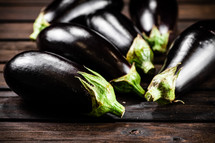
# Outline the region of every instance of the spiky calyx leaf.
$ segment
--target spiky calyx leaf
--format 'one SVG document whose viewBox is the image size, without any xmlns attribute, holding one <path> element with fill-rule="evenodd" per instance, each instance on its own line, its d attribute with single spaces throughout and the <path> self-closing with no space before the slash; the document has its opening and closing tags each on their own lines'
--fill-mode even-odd
<svg viewBox="0 0 215 143">
<path fill-rule="evenodd" d="M 135 64 L 133 64 L 128 74 L 125 75 L 116 79 L 111 80 L 110 82 L 117 91 L 123 93 L 135 93 L 141 97 L 143 97 L 143 96 L 145 92 L 145 90 L 141 87 L 140 82 L 141 82 L 141 78 L 137 71 L 136 72 Z"/>
<path fill-rule="evenodd" d="M 128 62 L 132 64 L 135 63 L 135 66 L 143 71 L 143 73 L 148 74 L 154 74 L 155 70 L 155 68 L 153 64 L 154 55 L 150 47 L 146 41 L 138 34 L 136 38 L 134 40 L 127 54 L 126 58 Z"/>
<path fill-rule="evenodd" d="M 41 12 L 35 21 L 33 25 L 33 32 L 30 36 L 30 39 L 35 40 L 36 40 L 36 39 L 38 35 L 42 30 L 50 25 L 45 19 L 44 17 L 44 13 L 42 12 Z"/>
<path fill-rule="evenodd" d="M 152 29 L 150 34 L 149 37 L 143 33 L 144 38 L 149 44 L 153 51 L 159 53 L 165 53 L 167 50 L 168 40 L 169 42 L 169 36 L 170 32 L 169 32 L 162 34 L 160 32 L 156 26 L 155 25 Z"/>
<path fill-rule="evenodd" d="M 116 96 L 115 95 L 114 90 L 110 83 L 105 80 L 101 75 L 87 68 L 92 74 L 87 73 L 83 72 L 78 72 L 80 75 L 84 77 L 84 79 L 80 78 L 82 77 L 77 77 L 91 96 L 92 102 L 92 111 L 87 115 L 99 117 L 106 113 L 111 113 L 117 116 L 122 117 L 124 114 L 125 110 L 124 106 L 123 106 L 116 100 Z"/>
<path fill-rule="evenodd" d="M 175 100 L 175 89 L 176 81 L 181 69 L 179 69 L 177 73 L 176 73 L 178 65 L 174 67 L 172 67 L 167 69 L 161 73 L 155 76 L 152 80 L 149 86 L 148 85 L 148 90 L 145 95 L 145 97 L 147 101 L 151 101 L 156 102 L 160 104 L 168 104 L 173 102 L 177 102 L 181 100 Z M 181 101 L 182 103 L 184 102 L 182 101 Z"/>
</svg>

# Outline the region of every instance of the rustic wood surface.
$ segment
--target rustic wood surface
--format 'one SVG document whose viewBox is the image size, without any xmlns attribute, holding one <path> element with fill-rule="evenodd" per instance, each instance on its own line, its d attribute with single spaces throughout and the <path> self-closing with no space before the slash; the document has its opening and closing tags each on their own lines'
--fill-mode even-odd
<svg viewBox="0 0 215 143">
<path fill-rule="evenodd" d="M 164 142 L 215 143 L 215 76 L 212 76 L 195 89 L 180 98 L 187 104 L 183 105 L 179 103 L 165 106 L 159 106 L 155 103 L 147 102 L 133 95 L 118 95 L 117 98 L 126 108 L 126 112 L 123 118 L 119 118 L 112 115 L 108 114 L 100 118 L 96 118 L 88 117 L 75 113 L 74 109 L 69 109 L 63 106 L 55 107 L 51 105 L 33 104 L 29 105 L 24 102 L 13 92 L 9 89 L 4 80 L 3 75 L 3 70 L 5 63 L 18 53 L 28 50 L 36 50 L 36 46 L 34 42 L 30 41 L 28 37 L 32 30 L 32 25 L 41 8 L 47 5 L 52 0 L 0 0 L 0 90 L 0 142 L 144 142 L 149 143 Z M 178 33 L 182 32 L 187 27 L 198 20 L 205 19 L 215 19 L 215 0 L 178 0 L 179 6 Z M 165 57 L 157 57 L 155 61 L 158 70 L 161 66 Z M 128 4 L 129 0 L 125 0 L 125 5 L 123 12 L 129 18 L 128 9 Z"/>
</svg>

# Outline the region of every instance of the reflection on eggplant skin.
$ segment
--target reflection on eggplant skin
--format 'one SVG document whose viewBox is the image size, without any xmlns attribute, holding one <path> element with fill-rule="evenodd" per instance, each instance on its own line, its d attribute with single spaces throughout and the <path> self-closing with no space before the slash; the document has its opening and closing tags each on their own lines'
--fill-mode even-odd
<svg viewBox="0 0 215 143">
<path fill-rule="evenodd" d="M 39 49 L 43 51 L 49 51 L 58 54 L 62 56 L 78 63 L 86 66 L 96 71 L 102 75 L 109 80 L 123 76 L 129 73 L 131 66 L 116 48 L 110 43 L 105 39 L 86 27 L 76 24 L 72 24 L 61 23 L 57 24 L 53 24 L 44 30 L 40 33 L 37 39 L 37 44 Z"/>
<path fill-rule="evenodd" d="M 121 0 L 87 0 L 84 0 L 80 1 L 76 1 L 70 8 L 66 9 L 62 15 L 54 20 L 54 22 L 69 22 L 75 19 L 82 17 L 82 19 L 85 19 L 85 17 L 96 12 L 97 11 L 104 9 L 112 9 L 116 11 L 121 11 L 121 10 L 123 6 L 123 1 Z"/>
<path fill-rule="evenodd" d="M 104 11 L 100 11 L 87 17 L 87 26 L 92 29 L 96 31 L 105 37 L 116 46 L 121 53 L 125 56 L 130 48 L 130 45 L 131 47 L 133 41 L 137 35 L 139 31 L 135 25 L 126 17 L 122 14 L 118 12 L 103 10 Z"/>
<path fill-rule="evenodd" d="M 132 19 L 140 30 L 148 35 L 150 34 L 151 29 L 154 25 L 158 27 L 159 30 L 168 32 L 169 30 L 174 31 L 176 27 L 175 28 L 178 15 L 178 7 L 177 0 L 164 0 L 166 1 L 158 0 L 131 0 L 130 3 L 130 10 L 129 8 L 130 15 Z M 164 28 L 165 27 L 164 31 L 162 30 L 160 30 Z"/>
<path fill-rule="evenodd" d="M 189 90 L 199 83 L 204 81 L 209 75 L 215 71 L 215 37 L 214 33 L 210 32 L 210 30 L 202 28 L 197 28 L 193 26 L 193 27 L 187 29 L 181 34 L 178 37 L 173 43 L 169 51 L 164 65 L 161 70 L 162 71 L 170 67 L 176 66 L 178 63 L 182 63 L 181 64 L 178 69 L 182 67 L 182 69 L 180 73 L 176 82 L 176 95 L 182 93 L 183 93 Z"/>
</svg>

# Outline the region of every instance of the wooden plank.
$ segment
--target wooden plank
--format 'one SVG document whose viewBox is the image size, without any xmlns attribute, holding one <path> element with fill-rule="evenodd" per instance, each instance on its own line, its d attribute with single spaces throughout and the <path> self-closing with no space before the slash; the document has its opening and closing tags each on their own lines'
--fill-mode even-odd
<svg viewBox="0 0 215 143">
<path fill-rule="evenodd" d="M 43 6 L 48 4 L 53 0 L 0 0 L 0 5 L 4 6 L 2 5 L 13 6 L 30 6 L 35 5 L 33 6 L 38 5 Z"/>
<path fill-rule="evenodd" d="M 27 20 L 34 21 L 35 19 L 38 15 L 40 11 L 43 6 L 39 6 L 35 5 L 36 6 L 0 6 L 0 14 L 1 12 L 0 19 L 1 21 L 6 20 Z M 215 5 L 214 3 L 210 4 L 185 4 L 183 3 L 179 5 L 179 19 L 197 19 L 195 20 L 204 19 L 211 19 L 215 18 L 215 14 L 214 16 L 215 10 Z M 125 6 L 123 12 L 125 15 L 129 16 L 128 11 L 128 6 Z"/>
<path fill-rule="evenodd" d="M 25 51 L 33 50 L 37 50 L 36 47 L 36 46 L 35 42 L 28 41 L 30 42 L 0 42 L 0 63 L 4 63 L 11 59 L 13 57 L 17 54 L 22 52 Z"/>
<path fill-rule="evenodd" d="M 214 12 L 215 14 L 215 4 L 205 4 L 201 5 L 187 4 L 181 4 L 183 5 L 179 5 L 179 19 L 193 19 L 197 20 L 202 19 L 214 19 L 215 17 Z"/>
<path fill-rule="evenodd" d="M 6 83 L 5 82 L 2 71 L 0 74 L 0 89 L 8 89 L 8 87 Z"/>
<path fill-rule="evenodd" d="M 36 50 L 36 46 L 35 42 L 31 41 L 18 41 L 14 42 L 16 41 L 6 42 L 1 41 L 0 44 L 0 50 L 9 50 L 7 51 L 11 50 L 10 51 L 18 50 L 22 51 L 20 50 Z"/>
<path fill-rule="evenodd" d="M 176 103 L 169 105 L 162 106 L 158 106 L 157 103 L 147 102 L 133 95 L 127 96 L 117 95 L 118 101 L 124 105 L 126 109 L 126 111 L 122 119 L 119 118 L 112 115 L 108 114 L 100 118 L 87 117 L 83 115 L 78 115 L 76 112 L 77 108 L 68 108 L 72 106 L 58 104 L 58 105 L 48 103 L 42 104 L 39 101 L 35 104 L 23 102 L 20 97 L 18 97 L 12 92 L 4 92 L 0 91 L 0 120 L 11 120 L 46 121 L 57 121 L 82 122 L 87 122 L 106 121 L 111 122 L 116 120 L 119 121 L 163 121 L 186 122 L 190 121 L 201 122 L 215 122 L 215 91 L 207 92 L 199 91 L 193 92 L 189 94 L 181 96 L 181 98 L 185 103 L 184 105 L 180 103 Z"/>
<path fill-rule="evenodd" d="M 215 124 L 213 123 L 175 123 L 113 123 L 84 123 L 80 124 L 70 123 L 32 123 L 24 122 L 20 123 L 16 122 L 2 122 L 0 125 L 0 141 L 15 141 L 26 142 L 30 141 L 45 142 L 104 142 L 144 142 L 151 143 L 158 142 L 162 143 L 171 142 L 183 142 L 187 143 L 190 142 L 194 143 L 205 142 L 210 143 L 214 142 L 215 136 Z"/>
<path fill-rule="evenodd" d="M 0 20 L 33 20 L 31 21 L 35 20 L 35 19 L 38 15 L 40 11 L 43 6 L 0 6 L 0 11 L 1 15 L 0 16 Z"/>
<path fill-rule="evenodd" d="M 25 39 L 29 39 L 29 35 L 33 32 L 33 24 L 31 23 L 1 23 L 0 26 L 0 39 Z"/>
<path fill-rule="evenodd" d="M 15 93 L 11 91 L 0 91 L 0 98 L 4 98 L 7 97 L 5 98 L 11 97 L 15 97 L 19 96 Z"/>
<path fill-rule="evenodd" d="M 183 4 L 181 3 L 186 4 L 214 4 L 215 2 L 214 0 L 177 0 L 179 4 Z"/>
<path fill-rule="evenodd" d="M 0 73 L 2 73 L 4 68 L 4 64 L 0 64 Z"/>
</svg>

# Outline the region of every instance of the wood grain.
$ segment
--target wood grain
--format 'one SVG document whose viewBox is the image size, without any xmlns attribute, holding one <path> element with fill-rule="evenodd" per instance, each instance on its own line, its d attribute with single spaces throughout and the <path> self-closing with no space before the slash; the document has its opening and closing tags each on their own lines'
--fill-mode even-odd
<svg viewBox="0 0 215 143">
<path fill-rule="evenodd" d="M 200 122 L 213 122 L 215 119 L 215 91 L 207 91 L 209 92 L 202 91 L 194 92 L 184 95 L 180 97 L 185 103 L 184 105 L 180 103 L 176 103 L 168 105 L 162 106 L 157 105 L 157 103 L 147 102 L 143 99 L 134 96 L 117 95 L 117 100 L 125 106 L 126 110 L 125 114 L 122 119 L 109 114 L 104 116 L 100 118 L 95 118 L 83 116 L 76 113 L 77 109 L 68 108 L 72 105 L 54 104 L 50 104 L 51 100 L 47 103 L 43 104 L 39 102 L 33 103 L 24 102 L 14 93 L 10 91 L 0 92 L 0 120 L 16 120 L 39 121 L 57 121 L 82 122 L 105 122 L 124 121 L 122 122 L 131 121 L 135 122 L 140 121 L 151 121 L 155 122 L 159 121 L 178 122 L 193 122 L 191 121 Z"/>
<path fill-rule="evenodd" d="M 80 124 L 70 123 L 30 123 L 26 122 L 18 123 L 2 122 L 4 123 L 0 123 L 0 141 L 15 141 L 26 142 L 30 141 L 45 142 L 82 142 L 142 142 L 153 143 L 158 142 L 162 143 L 171 142 L 181 142 L 186 143 L 190 142 L 195 143 L 203 142 L 212 143 L 215 139 L 215 134 L 214 136 L 215 128 L 215 124 L 196 123 L 192 124 L 188 123 L 114 123 L 116 124 L 109 123 L 96 123 L 98 124 L 90 123 L 84 123 Z"/>
<path fill-rule="evenodd" d="M 4 64 L 0 64 L 0 73 L 2 73 L 3 72 Z"/>
</svg>

